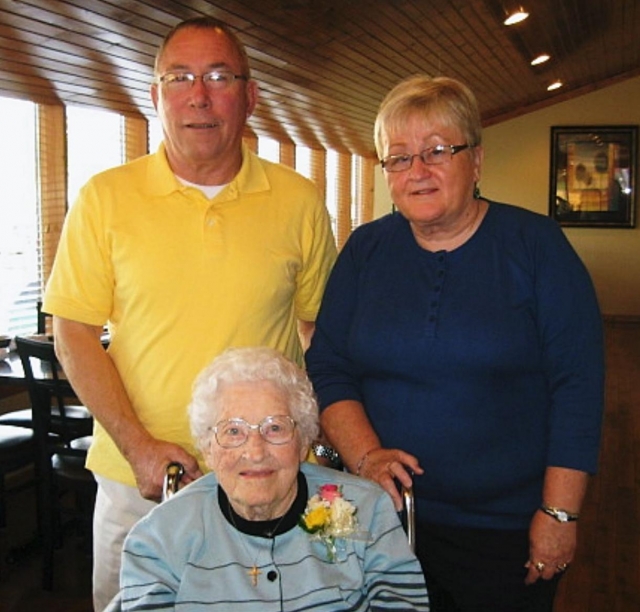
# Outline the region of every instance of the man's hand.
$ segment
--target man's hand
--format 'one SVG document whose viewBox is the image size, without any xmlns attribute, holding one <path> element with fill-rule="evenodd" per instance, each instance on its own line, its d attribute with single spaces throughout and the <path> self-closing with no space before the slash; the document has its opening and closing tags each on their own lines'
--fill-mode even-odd
<svg viewBox="0 0 640 612">
<path fill-rule="evenodd" d="M 164 441 L 151 438 L 137 448 L 134 453 L 130 453 L 128 459 L 135 475 L 137 486 L 142 496 L 146 499 L 157 501 L 161 501 L 164 480 L 167 466 L 173 461 L 182 464 L 185 471 L 181 481 L 184 486 L 202 476 L 197 460 L 178 445 Z"/>
</svg>

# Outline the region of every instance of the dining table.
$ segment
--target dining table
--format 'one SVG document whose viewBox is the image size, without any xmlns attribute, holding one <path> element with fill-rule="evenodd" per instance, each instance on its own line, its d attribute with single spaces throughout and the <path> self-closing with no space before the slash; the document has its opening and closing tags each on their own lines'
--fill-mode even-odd
<svg viewBox="0 0 640 612">
<path fill-rule="evenodd" d="M 0 361 L 0 386 L 5 387 L 17 387 L 26 389 L 26 379 L 23 367 L 17 350 L 13 349 L 8 351 Z M 51 377 L 51 372 L 41 365 L 40 360 L 34 360 L 33 365 L 34 375 L 38 378 L 47 378 Z M 49 343 L 53 342 L 52 336 L 40 334 L 27 336 L 27 338 Z"/>
<path fill-rule="evenodd" d="M 19 386 L 24 387 L 26 383 L 24 371 L 17 351 L 10 351 L 4 358 L 0 360 L 0 385 Z"/>
<path fill-rule="evenodd" d="M 18 353 L 15 349 L 7 352 L 3 353 L 0 359 L 0 388 L 9 387 L 17 387 L 22 389 L 26 389 L 26 380 L 24 370 Z M 46 378 L 51 377 L 51 371 L 38 360 L 33 360 L 34 377 L 39 378 Z M 25 337 L 48 343 L 54 342 L 52 335 L 36 334 Z M 106 349 L 109 344 L 110 338 L 108 334 L 104 334 L 101 339 L 103 345 Z M 64 372 L 60 370 L 57 374 L 64 378 Z"/>
</svg>

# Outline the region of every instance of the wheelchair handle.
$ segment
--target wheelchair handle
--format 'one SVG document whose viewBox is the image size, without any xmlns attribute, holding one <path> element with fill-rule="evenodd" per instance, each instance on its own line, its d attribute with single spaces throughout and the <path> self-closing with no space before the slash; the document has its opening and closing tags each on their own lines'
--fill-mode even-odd
<svg viewBox="0 0 640 612">
<path fill-rule="evenodd" d="M 413 491 L 411 487 L 402 487 L 402 494 L 404 502 L 404 509 L 406 517 L 406 528 L 408 540 L 411 550 L 415 552 L 415 507 Z"/>
<path fill-rule="evenodd" d="M 164 501 L 172 497 L 179 489 L 180 481 L 185 471 L 184 466 L 177 462 L 172 462 L 167 465 L 163 486 L 162 501 Z"/>
</svg>

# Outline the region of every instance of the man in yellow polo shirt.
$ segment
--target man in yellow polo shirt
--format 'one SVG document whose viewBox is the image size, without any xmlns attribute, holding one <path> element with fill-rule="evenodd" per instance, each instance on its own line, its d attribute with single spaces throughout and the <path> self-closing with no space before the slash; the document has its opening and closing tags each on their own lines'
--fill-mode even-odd
<svg viewBox="0 0 640 612">
<path fill-rule="evenodd" d="M 193 381 L 201 369 L 228 346 L 268 345 L 300 363 L 303 354 L 298 331 L 310 333 L 336 252 L 327 212 L 313 184 L 287 167 L 261 160 L 242 144 L 243 129 L 257 101 L 257 84 L 251 79 L 247 54 L 238 39 L 225 25 L 207 17 L 181 23 L 168 34 L 158 52 L 151 95 L 164 129 L 164 142 L 157 152 L 95 176 L 85 185 L 68 215 L 44 301 L 44 310 L 54 315 L 56 349 L 75 390 L 96 417 L 95 439 L 87 463 L 99 482 L 94 521 L 94 609 L 102 611 L 117 592 L 121 545 L 130 527 L 159 500 L 166 464 L 176 460 L 186 467 L 185 483 L 202 475 L 201 459 L 191 442 L 186 411 Z M 108 321 L 112 339 L 107 353 L 100 343 L 101 330 Z"/>
</svg>

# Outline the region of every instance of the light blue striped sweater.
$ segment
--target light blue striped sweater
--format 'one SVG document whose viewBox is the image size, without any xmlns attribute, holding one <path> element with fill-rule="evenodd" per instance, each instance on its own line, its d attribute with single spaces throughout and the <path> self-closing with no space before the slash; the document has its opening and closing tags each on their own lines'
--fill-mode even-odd
<svg viewBox="0 0 640 612">
<path fill-rule="evenodd" d="M 342 484 L 344 497 L 356 505 L 360 530 L 369 531 L 369 540 L 347 540 L 342 562 L 328 562 L 325 546 L 296 525 L 272 539 L 244 534 L 229 523 L 220 507 L 217 481 L 213 473 L 203 477 L 155 509 L 134 527 L 125 542 L 121 578 L 122 610 L 155 610 L 259 612 L 283 611 L 318 612 L 395 610 L 400 611 L 429 611 L 428 597 L 420 566 L 410 549 L 398 517 L 387 494 L 376 484 L 341 472 L 306 463 L 302 467 L 310 496 L 324 483 Z M 248 573 L 255 562 L 261 572 L 255 587 Z M 291 507 L 296 512 L 306 503 L 306 499 Z"/>
</svg>

